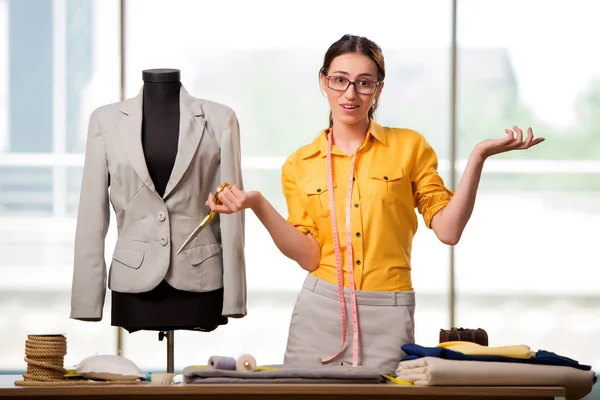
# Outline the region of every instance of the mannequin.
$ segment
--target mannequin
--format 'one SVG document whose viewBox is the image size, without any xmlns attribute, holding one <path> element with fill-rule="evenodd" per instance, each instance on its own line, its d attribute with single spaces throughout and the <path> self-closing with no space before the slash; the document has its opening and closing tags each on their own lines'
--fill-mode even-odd
<svg viewBox="0 0 600 400">
<path fill-rule="evenodd" d="M 207 215 L 206 199 L 223 181 L 243 189 L 239 122 L 235 111 L 230 106 L 190 95 L 180 80 L 180 70 L 147 70 L 142 73 L 144 85 L 137 95 L 119 102 L 99 106 L 90 114 L 76 225 L 70 319 L 89 321 L 102 321 L 107 288 L 112 294 L 112 325 L 122 327 L 130 333 L 141 330 L 158 331 L 159 341 L 167 335 L 167 372 L 173 372 L 173 332 L 177 330 L 212 331 L 227 323 L 229 318 L 244 318 L 247 314 L 247 294 L 245 256 L 245 218 L 243 213 L 215 216 L 208 227 L 200 232 L 183 252 L 177 252 L 188 236 Z M 106 241 L 111 207 L 115 213 L 118 236 L 109 261 L 105 257 Z"/>
<path fill-rule="evenodd" d="M 126 293 L 112 290 L 111 325 L 122 327 L 131 333 L 140 330 L 170 331 L 175 330 L 197 330 L 207 332 L 215 330 L 218 326 L 228 324 L 228 318 L 222 315 L 223 301 L 223 288 L 204 292 L 192 292 L 175 289 L 164 280 L 158 286 L 148 292 L 136 293 Z M 149 175 L 158 195 L 163 196 L 173 169 L 178 150 L 180 126 L 180 71 L 175 69 L 155 69 L 142 71 L 143 82 L 142 129 L 141 136 L 143 151 Z"/>
</svg>

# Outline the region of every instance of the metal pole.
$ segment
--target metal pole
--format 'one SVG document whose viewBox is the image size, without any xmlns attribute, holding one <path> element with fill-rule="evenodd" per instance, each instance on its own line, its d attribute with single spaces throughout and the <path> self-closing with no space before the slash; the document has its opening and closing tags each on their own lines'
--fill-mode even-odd
<svg viewBox="0 0 600 400">
<path fill-rule="evenodd" d="M 125 100 L 125 17 L 126 9 L 125 0 L 120 0 L 120 101 Z"/>
<path fill-rule="evenodd" d="M 66 70 L 67 51 L 66 28 L 67 24 L 66 17 L 66 0 L 55 0 L 53 4 L 53 76 L 52 80 L 53 86 L 53 127 L 52 131 L 53 145 L 52 151 L 56 154 L 62 154 L 66 153 L 67 142 L 66 123 Z M 64 218 L 66 214 L 66 167 L 55 165 L 52 169 L 53 218 Z"/>
<path fill-rule="evenodd" d="M 457 0 L 452 0 L 452 15 L 451 54 L 451 83 L 450 87 L 451 107 L 451 117 L 450 132 L 451 136 L 450 169 L 450 184 L 451 190 L 455 190 L 456 184 L 456 132 L 457 124 L 456 120 L 457 98 Z M 455 251 L 454 246 L 450 246 L 449 263 L 449 319 L 450 327 L 455 327 L 455 310 L 456 306 L 455 301 Z"/>
<path fill-rule="evenodd" d="M 125 0 L 120 0 L 119 4 L 120 10 L 120 19 L 119 23 L 120 35 L 120 101 L 123 101 L 125 98 Z M 117 354 L 122 356 L 123 352 L 123 330 L 121 327 L 117 327 Z"/>
<path fill-rule="evenodd" d="M 174 373 L 174 331 L 168 331 L 166 336 L 167 340 L 167 373 Z"/>
</svg>

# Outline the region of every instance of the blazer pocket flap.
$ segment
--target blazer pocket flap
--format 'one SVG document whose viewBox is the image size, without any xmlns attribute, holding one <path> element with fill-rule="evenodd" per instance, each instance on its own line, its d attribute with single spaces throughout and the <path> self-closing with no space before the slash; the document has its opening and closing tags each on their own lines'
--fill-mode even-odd
<svg viewBox="0 0 600 400">
<path fill-rule="evenodd" d="M 391 168 L 387 167 L 383 168 L 379 166 L 369 168 L 369 174 L 371 178 L 383 181 L 393 181 L 397 180 L 402 179 L 404 175 L 402 167 Z"/>
<path fill-rule="evenodd" d="M 198 265 L 210 258 L 217 255 L 221 252 L 221 246 L 218 244 L 208 244 L 206 245 L 200 245 L 187 250 L 186 249 L 186 254 L 189 261 L 192 265 Z"/>
<path fill-rule="evenodd" d="M 118 248 L 114 250 L 113 259 L 129 267 L 134 269 L 138 269 L 141 265 L 143 261 L 144 257 L 144 253 L 135 250 L 131 250 L 122 248 Z"/>
</svg>

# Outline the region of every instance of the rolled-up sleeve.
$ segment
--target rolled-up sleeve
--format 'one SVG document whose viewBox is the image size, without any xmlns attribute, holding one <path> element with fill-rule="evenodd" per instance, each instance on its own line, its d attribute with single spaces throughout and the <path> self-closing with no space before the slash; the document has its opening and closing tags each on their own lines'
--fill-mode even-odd
<svg viewBox="0 0 600 400">
<path fill-rule="evenodd" d="M 308 214 L 302 202 L 301 194 L 298 188 L 296 174 L 292 157 L 287 159 L 282 168 L 282 176 L 281 178 L 283 191 L 287 206 L 288 214 L 287 221 L 294 226 L 300 231 L 305 234 L 310 233 L 314 238 L 318 238 L 318 231 L 317 226 L 312 218 Z"/>
<path fill-rule="evenodd" d="M 435 152 L 426 139 L 422 137 L 417 148 L 414 167 L 411 174 L 412 188 L 415 207 L 422 216 L 427 227 L 431 229 L 431 221 L 434 215 L 448 204 L 453 196 L 453 192 L 447 188 L 438 172 L 438 159 Z"/>
</svg>

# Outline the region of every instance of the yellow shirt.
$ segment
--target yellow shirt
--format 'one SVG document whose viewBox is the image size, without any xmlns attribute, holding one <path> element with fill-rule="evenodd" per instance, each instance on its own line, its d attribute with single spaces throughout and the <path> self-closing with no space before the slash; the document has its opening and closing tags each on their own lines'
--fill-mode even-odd
<svg viewBox="0 0 600 400">
<path fill-rule="evenodd" d="M 425 224 L 429 229 L 433 215 L 448 204 L 453 194 L 444 184 L 437 171 L 437 156 L 423 136 L 413 130 L 383 127 L 371 120 L 365 141 L 357 151 L 356 156 L 351 212 L 351 238 L 353 249 L 355 283 L 357 290 L 384 291 L 413 291 L 410 268 L 412 241 L 418 225 L 415 207 L 422 214 Z M 310 232 L 319 243 L 321 250 L 320 266 L 311 274 L 337 285 L 337 277 L 328 192 L 326 155 L 328 128 L 312 143 L 302 147 L 288 157 L 282 169 L 282 184 L 288 210 L 288 221 L 304 233 Z M 344 286 L 349 287 L 347 268 L 345 213 L 351 158 L 333 145 L 332 156 L 335 207 L 344 275 Z"/>
</svg>

